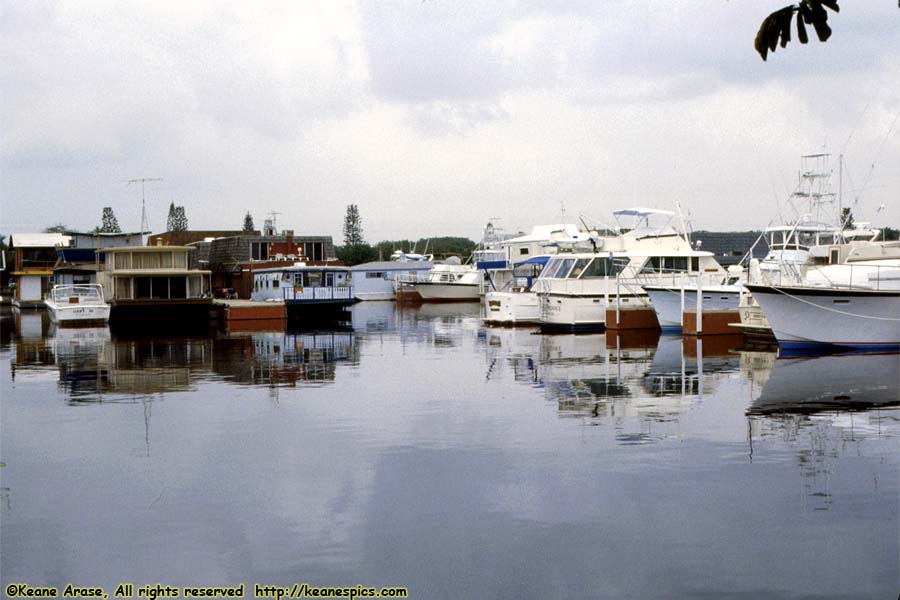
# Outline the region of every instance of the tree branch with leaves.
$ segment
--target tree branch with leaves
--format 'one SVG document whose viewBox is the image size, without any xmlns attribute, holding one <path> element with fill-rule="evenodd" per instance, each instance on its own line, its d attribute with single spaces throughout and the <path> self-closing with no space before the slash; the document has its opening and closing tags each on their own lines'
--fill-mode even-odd
<svg viewBox="0 0 900 600">
<path fill-rule="evenodd" d="M 802 45 L 808 43 L 807 25 L 811 24 L 820 42 L 826 42 L 833 32 L 828 24 L 828 15 L 827 8 L 836 13 L 840 10 L 837 0 L 802 0 L 797 4 L 792 4 L 772 13 L 764 19 L 755 38 L 754 47 L 761 57 L 765 61 L 769 52 L 774 52 L 779 45 L 783 48 L 791 41 L 792 25 L 796 14 L 796 24 L 797 38 Z"/>
</svg>

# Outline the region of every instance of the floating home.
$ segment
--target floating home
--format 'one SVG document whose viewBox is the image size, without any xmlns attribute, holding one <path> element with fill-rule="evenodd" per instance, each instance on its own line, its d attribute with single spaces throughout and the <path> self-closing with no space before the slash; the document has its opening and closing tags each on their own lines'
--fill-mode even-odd
<svg viewBox="0 0 900 600">
<path fill-rule="evenodd" d="M 349 319 L 348 308 L 355 302 L 349 267 L 337 266 L 307 265 L 302 262 L 290 267 L 259 269 L 253 272 L 254 282 L 251 300 L 257 301 L 284 302 L 288 320 L 314 326 L 318 321 L 341 320 Z"/>
<path fill-rule="evenodd" d="M 101 250 L 102 262 L 97 277 L 111 306 L 110 323 L 114 325 L 136 324 L 145 321 L 175 323 L 189 321 L 193 324 L 209 323 L 212 304 L 210 289 L 210 274 L 208 270 L 188 269 L 189 253 L 194 249 L 184 246 L 108 247 Z"/>
</svg>

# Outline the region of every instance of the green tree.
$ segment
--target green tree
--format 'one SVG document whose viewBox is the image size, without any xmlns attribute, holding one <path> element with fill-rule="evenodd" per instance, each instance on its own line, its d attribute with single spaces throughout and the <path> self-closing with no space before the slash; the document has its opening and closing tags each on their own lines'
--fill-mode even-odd
<svg viewBox="0 0 900 600">
<path fill-rule="evenodd" d="M 779 44 L 783 49 L 791 39 L 792 23 L 796 14 L 796 23 L 797 37 L 801 44 L 805 44 L 809 41 L 805 25 L 812 25 L 819 40 L 824 43 L 831 35 L 832 31 L 828 23 L 828 14 L 825 7 L 835 12 L 839 12 L 838 0 L 802 0 L 797 4 L 788 5 L 768 15 L 761 24 L 754 42 L 754 47 L 761 57 L 765 61 L 769 52 L 774 52 Z"/>
<path fill-rule="evenodd" d="M 58 222 L 56 224 L 46 228 L 44 230 L 45 233 L 64 233 L 68 231 L 68 227 L 62 223 Z"/>
<path fill-rule="evenodd" d="M 852 229 L 854 226 L 854 220 L 851 208 L 850 207 L 846 207 L 842 209 L 841 216 L 841 224 L 844 229 Z"/>
<path fill-rule="evenodd" d="M 102 215 L 102 224 L 98 231 L 102 233 L 121 233 L 121 229 L 115 216 L 112 207 L 104 207 Z"/>
<path fill-rule="evenodd" d="M 335 249 L 336 257 L 348 266 L 353 266 L 359 264 L 376 260 L 378 257 L 378 253 L 377 249 L 365 243 L 346 245 Z"/>
<path fill-rule="evenodd" d="M 255 231 L 255 228 L 252 216 L 248 210 L 244 218 L 242 232 L 251 232 Z"/>
<path fill-rule="evenodd" d="M 351 204 L 347 206 L 344 220 L 343 233 L 345 246 L 352 246 L 364 243 L 362 225 L 362 221 L 357 204 Z"/>
<path fill-rule="evenodd" d="M 176 208 L 173 202 L 171 202 L 168 210 L 167 223 L 166 231 L 174 231 L 175 224 L 176 218 Z"/>
<path fill-rule="evenodd" d="M 188 231 L 188 221 L 186 216 L 184 206 L 178 206 L 174 207 L 172 223 L 171 224 L 170 231 Z"/>
</svg>

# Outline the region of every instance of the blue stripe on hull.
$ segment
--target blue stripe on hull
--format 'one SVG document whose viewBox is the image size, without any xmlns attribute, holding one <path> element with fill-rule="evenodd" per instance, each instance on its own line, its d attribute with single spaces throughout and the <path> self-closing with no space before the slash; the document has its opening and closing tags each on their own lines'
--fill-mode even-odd
<svg viewBox="0 0 900 600">
<path fill-rule="evenodd" d="M 900 343 L 845 343 L 837 344 L 809 341 L 778 341 L 783 356 L 792 356 L 839 353 L 859 353 L 886 352 L 890 353 L 900 351 Z"/>
</svg>

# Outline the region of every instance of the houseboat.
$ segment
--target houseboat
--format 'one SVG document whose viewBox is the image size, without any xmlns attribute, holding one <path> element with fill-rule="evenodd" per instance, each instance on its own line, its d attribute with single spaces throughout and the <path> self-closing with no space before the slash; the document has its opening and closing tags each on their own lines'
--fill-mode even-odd
<svg viewBox="0 0 900 600">
<path fill-rule="evenodd" d="M 209 270 L 188 269 L 188 255 L 194 248 L 184 246 L 107 247 L 98 252 L 103 256 L 97 279 L 102 286 L 111 307 L 110 316 L 110 326 L 124 326 L 145 323 L 189 323 L 197 325 L 209 323 L 212 306 Z"/>
<path fill-rule="evenodd" d="M 335 321 L 349 320 L 349 307 L 354 303 L 354 296 L 350 268 L 342 266 L 309 265 L 297 262 L 294 266 L 268 269 L 259 269 L 254 272 L 254 281 L 251 301 L 284 302 L 288 321 L 313 325 L 318 321 Z"/>
</svg>

